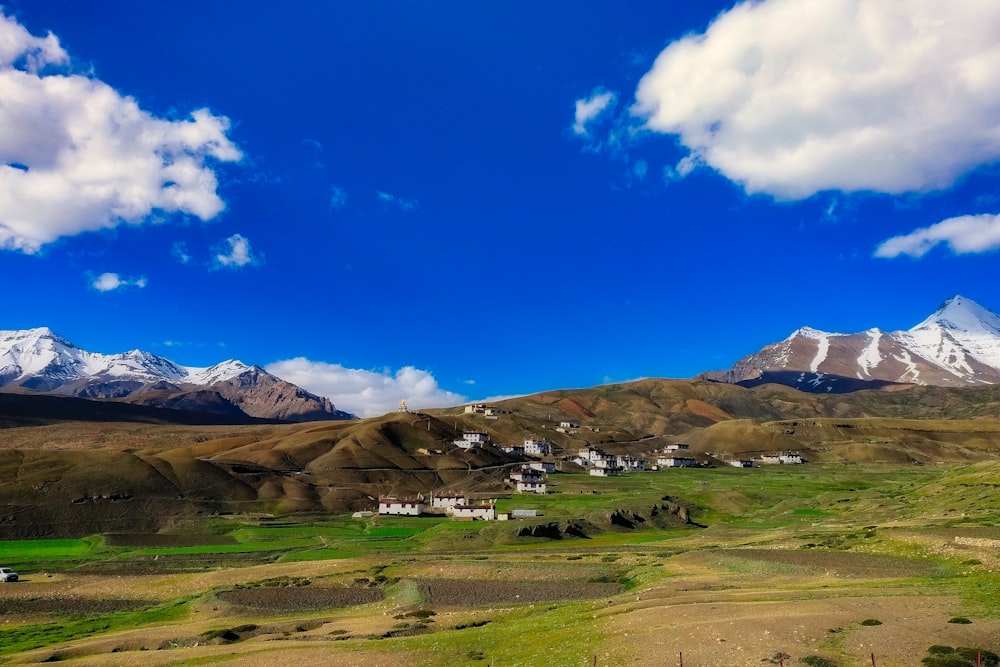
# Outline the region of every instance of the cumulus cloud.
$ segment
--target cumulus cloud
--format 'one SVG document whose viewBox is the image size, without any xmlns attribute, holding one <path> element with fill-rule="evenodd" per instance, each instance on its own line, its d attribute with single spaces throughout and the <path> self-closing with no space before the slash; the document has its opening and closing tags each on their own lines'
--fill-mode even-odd
<svg viewBox="0 0 1000 667">
<path fill-rule="evenodd" d="M 677 176 L 699 164 L 708 165 L 753 193 L 768 193 L 782 199 L 801 199 L 825 190 L 903 193 L 945 188 L 974 167 L 1000 159 L 1000 45 L 1000 2 L 943 3 L 938 0 L 826 0 L 822 2 L 767 0 L 741 3 L 719 16 L 703 34 L 691 34 L 668 45 L 639 83 L 631 113 L 642 119 L 646 130 L 673 135 L 690 151 L 691 160 L 676 167 Z"/>
<path fill-rule="evenodd" d="M 377 200 L 398 206 L 402 211 L 410 211 L 416 208 L 420 203 L 414 199 L 405 199 L 383 191 L 376 191 L 375 195 Z"/>
<path fill-rule="evenodd" d="M 109 292 L 128 287 L 144 288 L 147 284 L 146 277 L 132 278 L 123 278 L 116 273 L 106 272 L 92 279 L 91 283 L 91 287 L 96 290 L 102 292 Z"/>
<path fill-rule="evenodd" d="M 255 255 L 248 239 L 240 234 L 235 234 L 225 239 L 215 251 L 214 268 L 237 268 L 259 264 L 260 258 Z"/>
<path fill-rule="evenodd" d="M 575 107 L 574 123 L 571 130 L 576 134 L 582 136 L 589 136 L 587 125 L 599 118 L 604 112 L 613 108 L 616 101 L 616 93 L 599 88 L 594 90 L 589 97 L 576 100 Z"/>
<path fill-rule="evenodd" d="M 265 369 L 270 373 L 319 395 L 327 397 L 340 409 L 365 417 L 377 416 L 397 409 L 401 400 L 405 400 L 411 409 L 419 409 L 460 405 L 466 401 L 466 397 L 441 388 L 430 372 L 409 366 L 403 367 L 394 373 L 345 368 L 341 365 L 315 361 L 300 357 L 268 364 Z"/>
<path fill-rule="evenodd" d="M 927 227 L 918 229 L 912 232 L 885 240 L 877 246 L 873 256 L 881 258 L 895 258 L 901 255 L 908 255 L 914 258 L 921 258 L 937 245 L 944 244 L 955 254 L 966 254 L 981 253 L 1000 249 L 1000 214 L 984 214 L 953 217 Z"/>
<path fill-rule="evenodd" d="M 70 62 L 68 56 L 52 33 L 43 38 L 33 37 L 14 19 L 0 13 L 0 142 L 0 247 L 32 253 L 58 238 L 128 223 L 137 224 L 150 220 L 153 212 L 186 213 L 208 221 L 226 207 L 217 193 L 217 179 L 211 164 L 242 160 L 242 153 L 228 138 L 229 120 L 201 108 L 182 120 L 163 120 L 141 109 L 136 101 L 93 77 L 51 71 Z"/>
</svg>

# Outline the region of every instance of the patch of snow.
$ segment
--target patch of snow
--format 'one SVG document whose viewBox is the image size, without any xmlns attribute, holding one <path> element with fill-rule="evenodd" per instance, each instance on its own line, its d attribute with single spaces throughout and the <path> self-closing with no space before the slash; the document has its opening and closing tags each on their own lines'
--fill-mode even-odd
<svg viewBox="0 0 1000 667">
<path fill-rule="evenodd" d="M 815 373 L 819 372 L 819 367 L 826 358 L 828 354 L 830 345 L 830 340 L 829 335 L 825 335 L 817 339 L 817 352 L 810 366 L 810 370 Z"/>
<path fill-rule="evenodd" d="M 905 350 L 902 351 L 902 356 L 896 356 L 895 359 L 907 365 L 906 369 L 899 377 L 899 382 L 910 382 L 923 385 L 925 382 L 921 381 L 919 372 L 909 353 Z"/>
<path fill-rule="evenodd" d="M 881 363 L 882 359 L 879 350 L 879 344 L 883 334 L 879 329 L 871 329 L 866 332 L 869 336 L 869 342 L 863 350 L 858 359 L 858 364 L 862 371 L 858 375 L 858 379 L 864 379 L 861 373 L 865 376 L 871 377 L 871 371 Z"/>
</svg>

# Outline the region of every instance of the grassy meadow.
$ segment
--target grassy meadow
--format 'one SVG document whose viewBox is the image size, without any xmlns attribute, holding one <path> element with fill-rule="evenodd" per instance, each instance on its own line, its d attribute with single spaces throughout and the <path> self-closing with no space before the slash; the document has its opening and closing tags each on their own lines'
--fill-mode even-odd
<svg viewBox="0 0 1000 667">
<path fill-rule="evenodd" d="M 753 469 L 686 469 L 639 473 L 608 479 L 576 474 L 552 474 L 549 495 L 499 498 L 499 509 L 535 509 L 538 517 L 521 522 L 458 522 L 436 517 L 354 519 L 343 513 L 279 516 L 217 516 L 186 520 L 156 534 L 108 534 L 69 539 L 0 542 L 0 563 L 20 570 L 23 582 L 0 587 L 0 660 L 14 665 L 56 661 L 77 665 L 277 664 L 295 660 L 335 665 L 674 665 L 746 665 L 774 664 L 843 665 L 891 665 L 919 665 L 923 659 L 960 659 L 960 649 L 1000 652 L 1000 495 L 1000 465 L 988 462 L 969 465 L 802 465 Z M 690 509 L 690 524 L 685 522 L 650 511 L 673 501 Z M 549 538 L 517 535 L 532 523 L 554 527 Z M 630 517 L 629 526 L 614 522 L 611 515 Z"/>
</svg>

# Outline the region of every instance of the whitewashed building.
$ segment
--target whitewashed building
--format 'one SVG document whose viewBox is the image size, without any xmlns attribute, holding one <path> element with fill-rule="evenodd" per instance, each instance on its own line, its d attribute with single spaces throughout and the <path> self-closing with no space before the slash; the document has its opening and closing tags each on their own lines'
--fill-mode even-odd
<svg viewBox="0 0 1000 667">
<path fill-rule="evenodd" d="M 670 444 L 665 447 L 664 450 L 667 453 L 678 451 L 683 451 L 689 449 L 689 445 L 685 444 L 676 443 L 674 444 Z"/>
<path fill-rule="evenodd" d="M 616 467 L 601 467 L 595 466 L 589 469 L 589 474 L 593 476 L 601 476 L 606 477 L 617 476 L 621 476 L 623 469 Z"/>
<path fill-rule="evenodd" d="M 525 455 L 534 456 L 547 456 L 552 454 L 552 445 L 543 439 L 531 438 L 524 439 L 524 451 Z"/>
<path fill-rule="evenodd" d="M 462 439 L 454 441 L 455 445 L 463 449 L 481 448 L 482 447 L 490 442 L 490 437 L 487 433 L 481 432 L 465 432 Z"/>
<path fill-rule="evenodd" d="M 455 519 L 492 521 L 497 519 L 495 504 L 474 505 L 458 505 L 449 509 L 448 513 Z"/>
<path fill-rule="evenodd" d="M 505 446 L 507 445 L 499 447 L 501 450 L 508 454 L 515 456 L 525 456 L 525 450 L 524 446 L 520 445 L 513 445 Z"/>
<path fill-rule="evenodd" d="M 538 493 L 543 494 L 547 492 L 547 485 L 544 472 L 529 467 L 526 465 L 517 470 L 513 471 L 510 475 L 510 481 L 514 483 L 516 491 L 520 493 Z"/>
<path fill-rule="evenodd" d="M 640 472 L 645 470 L 645 461 L 626 455 L 620 455 L 615 458 L 615 466 L 620 467 L 627 472 Z"/>
<path fill-rule="evenodd" d="M 434 509 L 445 509 L 459 505 L 466 505 L 466 497 L 463 495 L 432 495 L 431 500 L 431 507 Z"/>
<path fill-rule="evenodd" d="M 547 485 L 546 481 L 540 479 L 538 480 L 524 480 L 515 482 L 515 488 L 518 493 L 528 493 L 543 494 L 547 493 Z"/>
<path fill-rule="evenodd" d="M 426 506 L 423 500 L 401 499 L 393 497 L 380 497 L 378 515 L 419 516 L 424 513 Z"/>
<path fill-rule="evenodd" d="M 684 467 L 696 467 L 697 462 L 695 458 L 676 456 L 667 456 L 663 457 L 658 457 L 657 464 L 661 467 L 675 468 Z"/>
<path fill-rule="evenodd" d="M 731 466 L 741 468 L 753 468 L 754 464 L 753 460 L 730 460 L 729 463 Z"/>
<path fill-rule="evenodd" d="M 535 461 L 527 464 L 529 469 L 545 473 L 554 473 L 556 469 L 556 465 L 552 462 Z"/>
</svg>

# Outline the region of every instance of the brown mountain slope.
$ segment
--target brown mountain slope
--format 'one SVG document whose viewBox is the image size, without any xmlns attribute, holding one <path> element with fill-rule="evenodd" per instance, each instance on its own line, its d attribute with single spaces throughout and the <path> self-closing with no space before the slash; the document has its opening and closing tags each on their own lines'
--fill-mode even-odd
<svg viewBox="0 0 1000 667">
<path fill-rule="evenodd" d="M 6 482 L 0 486 L 0 538 L 78 535 L 99 532 L 155 531 L 180 518 L 204 513 L 373 509 L 375 496 L 386 494 L 412 495 L 439 490 L 473 490 L 496 493 L 505 490 L 505 468 L 517 462 L 494 447 L 466 452 L 451 443 L 462 434 L 451 425 L 429 416 L 395 414 L 372 420 L 261 428 L 247 427 L 245 433 L 172 447 L 142 447 L 135 431 L 112 425 L 85 446 L 62 445 L 74 451 L 45 449 L 53 432 L 48 428 L 29 429 L 39 432 L 36 446 L 21 438 L 22 447 L 0 449 L 0 474 Z M 127 434 L 131 446 L 125 448 L 115 441 L 117 433 Z"/>
<path fill-rule="evenodd" d="M 862 391 L 845 394 L 811 394 L 781 385 L 762 385 L 748 388 L 704 380 L 645 379 L 636 382 L 583 389 L 554 391 L 509 400 L 501 403 L 522 413 L 544 418 L 577 420 L 587 424 L 594 420 L 637 434 L 680 435 L 730 419 L 749 419 L 761 422 L 800 417 L 890 417 L 926 419 L 987 417 L 1000 414 L 1000 386 L 954 388 L 914 386 L 889 391 Z M 593 418 L 582 417 L 578 411 L 569 412 L 560 408 L 561 402 L 571 400 L 592 414 Z"/>
</svg>

